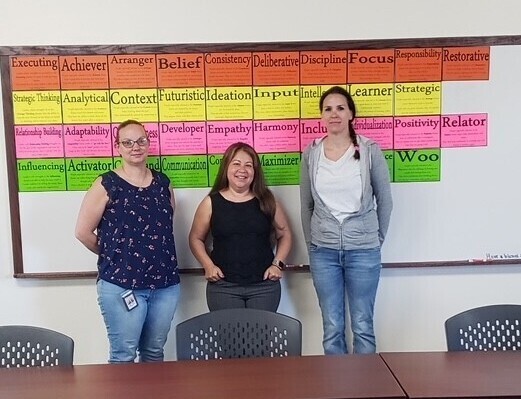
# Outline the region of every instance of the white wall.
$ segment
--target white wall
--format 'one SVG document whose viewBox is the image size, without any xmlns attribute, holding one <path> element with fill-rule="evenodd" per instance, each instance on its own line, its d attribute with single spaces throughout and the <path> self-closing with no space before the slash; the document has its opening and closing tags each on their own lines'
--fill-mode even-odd
<svg viewBox="0 0 521 399">
<path fill-rule="evenodd" d="M 425 1 L 421 0 L 369 1 L 350 2 L 343 0 L 318 1 L 302 0 L 266 0 L 255 2 L 240 0 L 203 1 L 147 0 L 92 0 L 88 2 L 76 2 L 69 0 L 27 1 L 21 0 L 3 0 L 0 4 L 0 46 L 41 45 L 200 43 L 372 39 L 458 36 L 521 35 L 521 3 L 516 0 L 493 1 L 477 0 L 460 1 L 456 0 Z M 383 271 L 376 312 L 376 325 L 380 351 L 398 351 L 445 350 L 443 323 L 446 318 L 464 309 L 489 303 L 521 303 L 521 266 L 480 268 L 388 269 Z M 96 302 L 94 280 L 39 281 L 14 279 L 10 229 L 4 135 L 0 135 L 0 324 L 33 324 L 59 330 L 73 337 L 76 343 L 75 360 L 77 364 L 106 362 L 108 348 L 104 327 Z M 315 295 L 308 273 L 293 273 L 286 276 L 282 303 L 279 311 L 298 317 L 304 324 L 304 354 L 321 354 L 321 320 Z M 184 276 L 181 303 L 174 323 L 206 310 L 203 278 L 199 276 Z M 167 359 L 175 359 L 173 331 L 167 346 Z"/>
</svg>

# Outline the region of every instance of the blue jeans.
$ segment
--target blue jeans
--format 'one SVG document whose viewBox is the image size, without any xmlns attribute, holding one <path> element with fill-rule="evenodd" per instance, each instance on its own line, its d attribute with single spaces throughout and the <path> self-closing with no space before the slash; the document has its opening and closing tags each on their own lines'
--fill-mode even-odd
<svg viewBox="0 0 521 399">
<path fill-rule="evenodd" d="M 139 361 L 146 362 L 162 361 L 164 357 L 163 349 L 170 329 L 180 294 L 180 288 L 179 284 L 159 289 L 145 289 L 133 290 L 138 306 L 128 311 L 120 294 L 128 290 L 101 279 L 97 282 L 98 302 L 106 325 L 110 347 L 109 363 L 134 362 L 139 351 Z"/>
<path fill-rule="evenodd" d="M 353 250 L 337 250 L 316 246 L 312 244 L 310 248 L 310 268 L 313 281 L 317 294 L 322 314 L 324 335 L 323 340 L 324 354 L 343 354 L 348 353 L 345 334 L 346 322 L 346 307 L 345 298 L 347 293 L 353 338 L 353 353 L 373 353 L 377 350 L 373 324 L 374 305 L 381 269 L 381 257 L 380 248 Z"/>
</svg>

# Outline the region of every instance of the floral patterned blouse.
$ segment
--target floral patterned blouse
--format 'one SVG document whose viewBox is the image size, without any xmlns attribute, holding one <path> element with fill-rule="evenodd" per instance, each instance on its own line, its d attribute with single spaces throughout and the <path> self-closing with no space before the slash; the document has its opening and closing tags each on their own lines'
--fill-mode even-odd
<svg viewBox="0 0 521 399">
<path fill-rule="evenodd" d="M 173 211 L 168 177 L 162 173 L 151 170 L 154 177 L 150 186 L 143 188 L 132 185 L 112 171 L 102 174 L 102 184 L 109 196 L 109 200 L 97 229 L 99 249 L 98 268 L 99 278 L 124 288 L 134 289 L 163 288 L 180 283 L 173 231 Z"/>
</svg>

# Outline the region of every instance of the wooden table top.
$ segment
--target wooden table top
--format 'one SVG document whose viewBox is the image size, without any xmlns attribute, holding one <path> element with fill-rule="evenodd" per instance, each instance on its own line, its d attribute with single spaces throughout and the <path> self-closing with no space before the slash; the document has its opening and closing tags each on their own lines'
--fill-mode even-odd
<svg viewBox="0 0 521 399">
<path fill-rule="evenodd" d="M 240 399 L 313 398 L 405 398 L 404 393 L 379 355 L 314 356 L 196 361 L 180 361 L 149 364 L 99 365 L 83 365 L 71 367 L 0 369 L 0 398 L 17 399 L 27 398 L 50 399 L 72 398 L 77 399 L 113 399 L 212 398 Z"/>
<path fill-rule="evenodd" d="M 410 398 L 474 398 L 521 397 L 521 351 L 513 351 L 491 352 L 438 352 L 380 353 L 382 357 L 406 393 Z"/>
</svg>

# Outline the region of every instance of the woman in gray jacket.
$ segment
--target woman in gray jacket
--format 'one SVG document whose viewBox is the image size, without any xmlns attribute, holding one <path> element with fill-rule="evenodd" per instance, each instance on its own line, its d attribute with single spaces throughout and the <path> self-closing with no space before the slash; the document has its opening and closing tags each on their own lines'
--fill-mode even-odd
<svg viewBox="0 0 521 399">
<path fill-rule="evenodd" d="M 327 129 L 327 135 L 311 143 L 303 153 L 300 188 L 301 198 L 301 212 L 304 235 L 309 249 L 310 269 L 322 313 L 324 334 L 323 345 L 325 354 L 343 354 L 348 352 L 345 335 L 346 305 L 345 298 L 347 293 L 353 338 L 353 353 L 375 353 L 376 345 L 373 324 L 374 305 L 381 268 L 381 257 L 380 248 L 384 240 L 389 224 L 392 207 L 392 200 L 388 167 L 382 152 L 375 142 L 355 133 L 353 123 L 356 113 L 354 102 L 348 92 L 343 87 L 335 86 L 322 93 L 319 104 L 322 121 Z"/>
</svg>

